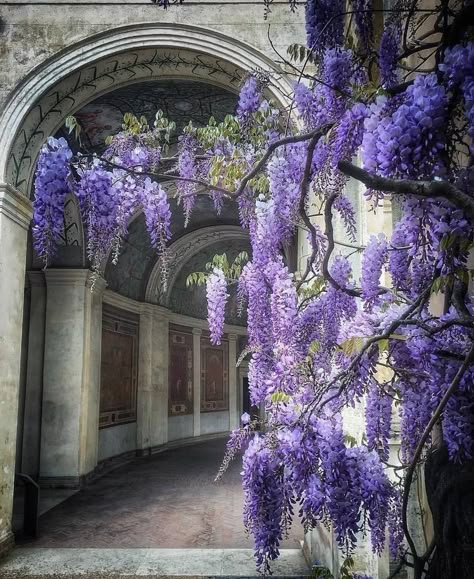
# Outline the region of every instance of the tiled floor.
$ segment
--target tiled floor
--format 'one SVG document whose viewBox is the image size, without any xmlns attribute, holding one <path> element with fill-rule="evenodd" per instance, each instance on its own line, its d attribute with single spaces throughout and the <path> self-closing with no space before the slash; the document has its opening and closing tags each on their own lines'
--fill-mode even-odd
<svg viewBox="0 0 474 579">
<path fill-rule="evenodd" d="M 233 463 L 221 482 L 213 482 L 225 450 L 225 438 L 169 451 L 149 457 L 138 459 L 113 471 L 52 509 L 40 518 L 40 538 L 22 545 L 26 547 L 85 548 L 161 548 L 237 549 L 253 547 L 251 539 L 246 537 L 242 521 L 242 505 L 243 501 L 240 477 L 240 460 Z M 300 525 L 296 525 L 282 545 L 283 548 L 299 548 L 303 533 Z"/>
</svg>

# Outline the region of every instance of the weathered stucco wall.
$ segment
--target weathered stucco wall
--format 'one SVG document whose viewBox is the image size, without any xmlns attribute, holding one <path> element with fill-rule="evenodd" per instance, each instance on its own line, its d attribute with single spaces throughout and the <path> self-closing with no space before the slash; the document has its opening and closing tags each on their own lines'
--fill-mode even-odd
<svg viewBox="0 0 474 579">
<path fill-rule="evenodd" d="M 264 20 L 263 2 L 246 0 L 238 2 L 228 1 L 203 2 L 187 1 L 182 5 L 172 6 L 167 11 L 148 0 L 94 0 L 76 1 L 54 0 L 47 3 L 21 0 L 1 2 L 0 10 L 0 107 L 2 107 L 10 91 L 34 68 L 60 51 L 93 35 L 120 26 L 152 22 L 190 24 L 219 32 L 256 48 L 274 60 L 279 60 L 267 38 L 268 25 L 275 48 L 284 55 L 289 44 L 302 41 L 304 37 L 304 11 L 302 7 L 295 13 L 291 13 L 287 2 L 274 2 L 268 20 Z"/>
</svg>

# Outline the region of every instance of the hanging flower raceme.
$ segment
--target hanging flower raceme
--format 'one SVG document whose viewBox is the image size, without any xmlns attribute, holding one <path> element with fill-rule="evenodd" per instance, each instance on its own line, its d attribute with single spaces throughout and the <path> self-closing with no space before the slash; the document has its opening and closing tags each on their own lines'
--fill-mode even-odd
<svg viewBox="0 0 474 579">
<path fill-rule="evenodd" d="M 379 53 L 379 66 L 382 84 L 386 88 L 390 87 L 396 84 L 398 80 L 397 63 L 400 50 L 401 32 L 399 23 L 396 21 L 385 27 L 381 37 Z"/>
<path fill-rule="evenodd" d="M 78 169 L 80 179 L 76 186 L 75 192 L 78 199 L 86 232 L 87 246 L 87 252 L 93 271 L 101 274 L 106 256 L 112 249 L 115 240 L 118 235 L 117 210 L 118 205 L 117 192 L 114 186 L 114 177 L 112 173 L 106 170 L 99 161 L 95 160 L 87 169 Z"/>
<path fill-rule="evenodd" d="M 387 461 L 389 457 L 389 445 L 392 416 L 392 398 L 384 392 L 374 379 L 370 383 L 366 404 L 365 416 L 366 422 L 367 445 L 369 449 L 374 450 L 378 453 L 382 460 Z"/>
<path fill-rule="evenodd" d="M 259 81 L 255 75 L 249 75 L 245 81 L 239 93 L 239 100 L 237 110 L 237 118 L 242 126 L 246 126 L 248 123 L 252 115 L 258 111 L 262 98 L 262 88 Z"/>
<path fill-rule="evenodd" d="M 308 0 L 306 3 L 306 25 L 307 47 L 311 50 L 317 52 L 323 47 L 331 46 L 330 47 L 342 45 L 344 37 L 344 0 Z"/>
<path fill-rule="evenodd" d="M 149 234 L 152 245 L 157 252 L 161 263 L 162 282 L 163 288 L 166 288 L 167 280 L 167 266 L 166 249 L 167 243 L 171 237 L 171 212 L 168 199 L 166 192 L 160 184 L 153 181 L 149 178 L 145 178 L 143 182 L 143 186 L 140 194 L 144 213 L 147 230 Z"/>
<path fill-rule="evenodd" d="M 387 241 L 383 233 L 373 237 L 372 235 L 364 251 L 362 261 L 362 269 L 361 284 L 362 296 L 364 300 L 364 305 L 369 311 L 374 305 L 381 303 L 381 295 L 380 280 L 382 273 L 382 269 L 387 260 Z"/>
<path fill-rule="evenodd" d="M 54 254 L 56 245 L 60 239 L 64 228 L 64 209 L 65 199 L 70 189 L 70 173 L 69 162 L 73 154 L 64 138 L 58 139 L 50 138 L 42 148 L 38 161 L 35 179 L 35 189 L 33 225 L 34 248 L 46 266 Z"/>
<path fill-rule="evenodd" d="M 369 52 L 371 47 L 373 34 L 373 15 L 371 10 L 372 6 L 372 0 L 352 0 L 352 8 L 354 11 L 354 18 L 357 31 L 357 36 L 361 44 L 363 50 L 367 55 Z"/>
<path fill-rule="evenodd" d="M 243 458 L 243 470 L 242 477 L 244 493 L 244 524 L 248 531 L 253 535 L 255 543 L 255 555 L 258 569 L 265 573 L 270 571 L 270 561 L 275 560 L 279 554 L 279 545 L 283 536 L 283 523 L 286 499 L 282 468 L 277 452 L 266 447 L 264 438 L 257 435 L 250 442 Z"/>
<path fill-rule="evenodd" d="M 196 143 L 195 138 L 190 134 L 185 134 L 180 141 L 179 146 L 178 169 L 179 176 L 184 179 L 176 182 L 177 193 L 179 202 L 183 205 L 185 221 L 185 227 L 188 225 L 191 213 L 196 201 L 196 184 L 190 181 L 185 181 L 197 178 L 196 177 L 195 151 Z"/>
<path fill-rule="evenodd" d="M 442 176 L 445 171 L 442 154 L 446 147 L 446 132 L 447 96 L 444 86 L 439 84 L 435 74 L 417 76 L 413 84 L 408 87 L 402 97 L 389 100 L 383 97 L 378 98 L 365 121 L 364 127 L 365 131 L 362 144 L 362 157 L 364 166 L 367 170 L 384 176 L 412 178 L 418 179 L 423 178 L 431 179 L 435 176 Z"/>
<path fill-rule="evenodd" d="M 220 268 L 214 268 L 213 272 L 209 275 L 206 284 L 206 289 L 208 309 L 208 319 L 210 335 L 210 340 L 213 345 L 217 345 L 221 343 L 224 329 L 225 313 L 225 308 L 229 295 L 227 292 L 227 284 L 224 273 Z"/>
<path fill-rule="evenodd" d="M 470 150 L 474 155 L 474 58 L 474 42 L 469 42 L 465 45 L 458 45 L 447 49 L 444 56 L 444 60 L 439 67 L 441 71 L 443 71 L 448 82 L 448 89 L 453 90 L 460 89 L 464 99 L 465 116 L 468 124 L 468 133 L 471 139 Z"/>
</svg>

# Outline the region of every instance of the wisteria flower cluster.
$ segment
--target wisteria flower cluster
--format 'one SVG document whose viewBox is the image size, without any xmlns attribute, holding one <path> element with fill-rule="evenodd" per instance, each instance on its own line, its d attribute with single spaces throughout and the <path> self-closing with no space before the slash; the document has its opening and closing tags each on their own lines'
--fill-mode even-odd
<svg viewBox="0 0 474 579">
<path fill-rule="evenodd" d="M 64 208 L 66 196 L 70 190 L 70 172 L 69 161 L 72 157 L 72 153 L 65 139 L 59 139 L 50 138 L 41 151 L 37 166 L 35 178 L 35 191 L 33 224 L 34 245 L 36 252 L 47 265 L 54 254 L 56 246 L 64 230 Z"/>
<path fill-rule="evenodd" d="M 208 277 L 206 285 L 206 289 L 208 308 L 208 316 L 210 336 L 211 343 L 215 345 L 220 345 L 224 329 L 225 311 L 225 306 L 229 295 L 227 292 L 227 283 L 223 271 L 218 268 L 214 268 L 213 272 Z"/>
</svg>

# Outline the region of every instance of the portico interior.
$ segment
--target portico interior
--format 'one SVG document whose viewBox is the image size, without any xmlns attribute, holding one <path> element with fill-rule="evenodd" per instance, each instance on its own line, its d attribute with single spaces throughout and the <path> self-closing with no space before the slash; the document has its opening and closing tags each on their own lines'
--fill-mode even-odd
<svg viewBox="0 0 474 579">
<path fill-rule="evenodd" d="M 116 265 L 109 256 L 102 279 L 92 281 L 85 253 L 83 229 L 74 197 L 67 201 L 64 234 L 53 263 L 43 270 L 29 240 L 24 312 L 24 326 L 17 442 L 17 471 L 30 475 L 44 488 L 78 488 L 119 461 L 207 437 L 222 435 L 237 426 L 244 402 L 245 364 L 237 370 L 236 361 L 245 344 L 245 319 L 237 315 L 236 291 L 231 291 L 222 346 L 211 346 L 207 332 L 205 286 L 186 288 L 187 275 L 195 271 L 202 271 L 215 254 L 226 253 L 230 261 L 243 251 L 250 252 L 248 233 L 240 227 L 236 205 L 227 199 L 218 215 L 209 196 L 200 195 L 186 228 L 171 185 L 168 189 L 172 212 L 172 238 L 169 245 L 169 275 L 167 289 L 163 291 L 157 257 L 149 241 L 143 214 L 134 216 Z M 145 116 L 152 122 L 158 108 L 177 124 L 177 134 L 189 120 L 201 127 L 212 115 L 219 121 L 235 110 L 236 94 L 219 86 L 194 80 L 162 79 L 126 85 L 92 100 L 74 114 L 82 126 L 81 141 L 89 150 L 100 152 L 106 135 L 120 130 L 124 112 Z M 56 136 L 66 136 L 75 148 L 74 138 L 60 128 Z"/>
</svg>

